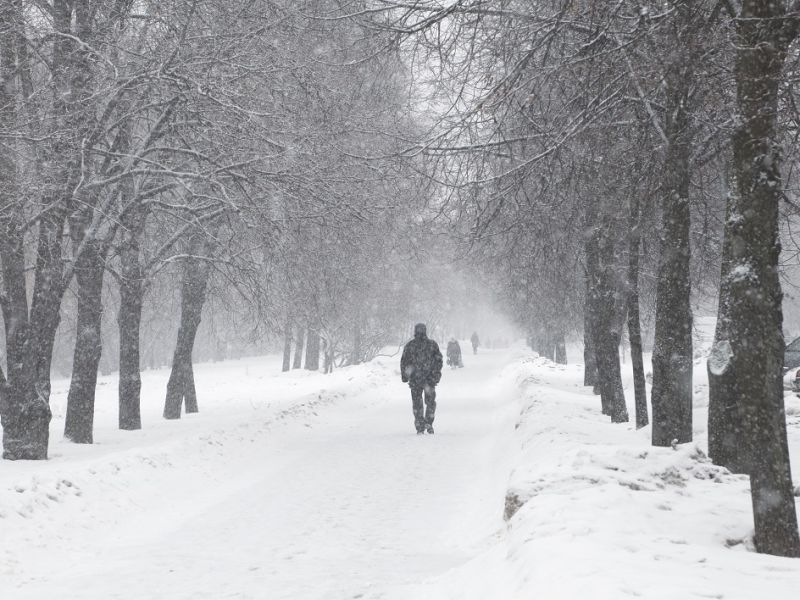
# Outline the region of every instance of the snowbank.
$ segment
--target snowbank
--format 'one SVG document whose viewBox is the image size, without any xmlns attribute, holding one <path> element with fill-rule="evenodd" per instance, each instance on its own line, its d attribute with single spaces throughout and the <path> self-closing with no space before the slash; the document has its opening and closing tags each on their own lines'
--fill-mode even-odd
<svg viewBox="0 0 800 600">
<path fill-rule="evenodd" d="M 705 455 L 706 442 L 707 380 L 704 361 L 709 344 L 696 354 L 695 443 L 674 448 L 651 448 L 649 427 L 636 431 L 631 424 L 614 425 L 600 414 L 600 400 L 582 385 L 582 365 L 561 366 L 539 358 L 522 358 L 506 369 L 505 376 L 518 384 L 520 413 L 516 434 L 522 451 L 511 475 L 506 501 L 507 530 L 498 535 L 496 545 L 488 552 L 420 589 L 420 598 L 453 599 L 523 598 L 616 600 L 628 597 L 652 599 L 721 598 L 729 599 L 794 598 L 800 588 L 800 561 L 756 554 L 752 547 L 752 518 L 748 479 L 713 465 Z M 800 401 L 787 396 L 794 467 L 800 466 Z"/>
<path fill-rule="evenodd" d="M 482 600 L 663 598 L 790 599 L 800 587 L 800 561 L 755 554 L 752 550 L 752 518 L 747 478 L 713 466 L 705 456 L 708 389 L 705 364 L 712 342 L 707 330 L 695 349 L 694 442 L 674 449 L 650 447 L 650 429 L 612 424 L 600 414 L 600 400 L 582 385 L 582 365 L 560 366 L 518 350 L 486 352 L 470 358 L 467 368 L 446 372 L 441 385 L 436 436 L 414 436 L 407 391 L 400 383 L 396 356 L 324 375 L 299 371 L 281 374 L 277 356 L 203 365 L 195 369 L 202 413 L 174 421 L 160 419 L 167 371 L 147 372 L 143 380 L 143 431 L 116 430 L 116 377 L 102 378 L 97 400 L 96 443 L 90 447 L 66 443 L 61 436 L 67 381 L 54 384 L 51 461 L 0 463 L 0 598 L 31 600 L 57 596 L 68 600 L 245 598 L 249 599 Z M 800 483 L 800 398 L 787 394 L 787 413 L 796 483 Z"/>
<path fill-rule="evenodd" d="M 62 439 L 68 381 L 53 382 L 50 461 L 0 462 L 0 598 L 39 598 L 35 593 L 24 595 L 21 586 L 64 577 L 64 598 L 95 597 L 66 582 L 66 578 L 83 573 L 87 555 L 95 562 L 124 539 L 126 544 L 159 536 L 246 489 L 275 450 L 275 437 L 298 436 L 324 422 L 335 422 L 363 406 L 366 392 L 396 375 L 395 360 L 381 359 L 325 375 L 300 370 L 281 374 L 278 357 L 263 357 L 196 366 L 195 371 L 201 413 L 166 422 L 161 417 L 168 370 L 151 371 L 143 373 L 142 406 L 144 428 L 138 432 L 117 430 L 116 375 L 100 378 L 96 405 L 95 445 L 76 445 Z M 111 598 L 110 591 L 99 590 L 96 597 Z M 332 410 L 344 404 L 348 412 Z M 125 598 L 125 590 L 117 590 L 118 597 Z"/>
</svg>

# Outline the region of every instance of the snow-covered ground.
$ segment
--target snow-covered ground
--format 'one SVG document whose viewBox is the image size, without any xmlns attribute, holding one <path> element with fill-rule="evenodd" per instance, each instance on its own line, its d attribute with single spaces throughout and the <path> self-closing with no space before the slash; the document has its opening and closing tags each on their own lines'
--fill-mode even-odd
<svg viewBox="0 0 800 600">
<path fill-rule="evenodd" d="M 381 598 L 392 587 L 424 580 L 464 563 L 489 545 L 492 534 L 503 529 L 503 500 L 511 464 L 516 403 L 497 377 L 509 359 L 504 353 L 467 357 L 468 368 L 446 372 L 438 391 L 439 408 L 435 436 L 415 436 L 408 388 L 399 381 L 399 355 L 326 375 L 298 371 L 282 374 L 276 358 L 199 365 L 195 368 L 201 412 L 170 423 L 160 418 L 167 372 L 146 373 L 143 388 L 143 431 L 116 431 L 115 377 L 101 380 L 95 446 L 79 446 L 60 441 L 67 382 L 55 385 L 51 461 L 0 463 L 0 599 L 61 599 Z"/>
<path fill-rule="evenodd" d="M 446 371 L 439 389 L 436 435 L 415 436 L 408 389 L 399 382 L 398 357 L 386 357 L 327 376 L 298 371 L 282 374 L 275 356 L 196 366 L 201 412 L 170 423 L 160 418 L 167 372 L 145 373 L 142 432 L 116 431 L 116 378 L 101 379 L 94 446 L 79 446 L 60 441 L 67 381 L 55 384 L 51 461 L 0 464 L 0 599 L 330 599 L 580 599 L 793 598 L 800 587 L 800 561 L 754 554 L 750 546 L 752 521 L 747 479 L 714 467 L 705 459 L 707 388 L 701 338 L 696 362 L 695 442 L 674 450 L 650 447 L 649 430 L 611 424 L 599 412 L 599 399 L 582 387 L 581 365 L 556 366 L 519 348 L 465 355 L 466 368 Z M 786 395 L 796 483 L 800 483 L 800 399 Z"/>
</svg>

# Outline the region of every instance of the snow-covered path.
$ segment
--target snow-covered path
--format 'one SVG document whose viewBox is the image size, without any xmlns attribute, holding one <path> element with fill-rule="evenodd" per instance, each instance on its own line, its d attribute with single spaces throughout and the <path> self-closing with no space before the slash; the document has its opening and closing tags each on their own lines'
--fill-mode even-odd
<svg viewBox="0 0 800 600">
<path fill-rule="evenodd" d="M 497 376 L 510 359 L 509 352 L 492 352 L 467 357 L 467 368 L 446 372 L 438 391 L 436 435 L 415 436 L 408 392 L 388 359 L 369 373 L 371 382 L 365 390 L 357 386 L 364 373 L 343 371 L 330 380 L 314 374 L 303 383 L 330 384 L 328 394 L 318 394 L 319 403 L 290 403 L 268 419 L 259 406 L 226 411 L 222 424 L 175 444 L 157 436 L 150 446 L 105 454 L 96 483 L 69 483 L 68 489 L 81 488 L 82 494 L 47 512 L 59 522 L 0 544 L 10 564 L 0 578 L 0 597 L 24 600 L 51 597 L 83 599 L 178 599 L 182 598 L 325 599 L 403 597 L 403 589 L 472 559 L 502 525 L 503 500 L 511 464 L 515 407 L 511 397 L 499 397 Z M 86 465 L 66 457 L 78 477 Z M 29 544 L 20 552 L 8 546 L 10 542 Z M 269 378 L 265 378 L 264 397 L 269 396 Z M 57 471 L 57 458 L 46 466 Z M 200 424 L 204 413 L 191 418 Z M 43 472 L 38 484 L 49 480 Z"/>
</svg>

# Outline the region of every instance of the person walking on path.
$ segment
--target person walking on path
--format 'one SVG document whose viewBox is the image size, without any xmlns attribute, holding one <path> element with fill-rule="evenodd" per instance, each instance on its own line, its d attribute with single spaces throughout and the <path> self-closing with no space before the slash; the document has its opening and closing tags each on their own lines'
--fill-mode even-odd
<svg viewBox="0 0 800 600">
<path fill-rule="evenodd" d="M 473 349 L 473 353 L 477 355 L 477 351 L 479 344 L 479 338 L 477 332 L 473 332 L 473 333 L 470 338 Z"/>
<path fill-rule="evenodd" d="M 453 336 L 448 343 L 446 351 L 448 365 L 454 369 L 463 366 L 461 351 L 458 341 Z"/>
<path fill-rule="evenodd" d="M 412 400 L 412 407 L 417 434 L 434 433 L 433 424 L 436 408 L 436 398 L 435 387 L 441 379 L 443 359 L 437 343 L 427 337 L 426 327 L 425 323 L 417 323 L 414 329 L 414 338 L 405 345 L 401 359 L 401 381 L 409 384 Z M 425 410 L 423 414 L 423 392 L 424 396 Z"/>
</svg>

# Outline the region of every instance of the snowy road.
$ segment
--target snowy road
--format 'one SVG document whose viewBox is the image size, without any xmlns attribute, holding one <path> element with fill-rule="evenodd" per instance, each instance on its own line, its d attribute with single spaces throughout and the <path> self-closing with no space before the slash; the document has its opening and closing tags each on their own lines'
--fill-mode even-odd
<svg viewBox="0 0 800 600">
<path fill-rule="evenodd" d="M 42 492 L 50 506 L 41 509 L 36 494 L 27 520 L 8 514 L 2 524 L 0 598 L 22 600 L 56 597 L 80 600 L 209 598 L 295 599 L 404 598 L 403 589 L 470 560 L 502 526 L 503 503 L 512 452 L 515 404 L 499 390 L 497 376 L 510 359 L 509 353 L 493 352 L 467 357 L 467 368 L 446 372 L 438 391 L 439 406 L 435 436 L 415 436 L 407 386 L 400 384 L 393 358 L 367 371 L 341 371 L 328 379 L 318 374 L 305 378 L 296 402 L 285 401 L 280 410 L 261 408 L 256 389 L 246 403 L 215 412 L 207 387 L 200 391 L 210 409 L 179 424 L 162 424 L 144 448 L 132 444 L 104 451 L 94 464 L 89 450 L 51 460 L 21 493 Z M 259 377 L 264 402 L 287 377 Z M 303 404 L 314 386 L 327 385 L 328 392 L 318 395 L 319 403 Z M 241 381 L 224 381 L 224 371 L 212 380 L 220 388 L 242 386 Z M 191 434 L 177 442 L 166 435 L 183 435 L 182 424 Z M 21 464 L 14 466 L 18 482 L 25 474 Z M 109 445 L 120 434 L 109 430 Z M 9 525 L 17 528 L 11 537 L 5 537 Z"/>
</svg>

